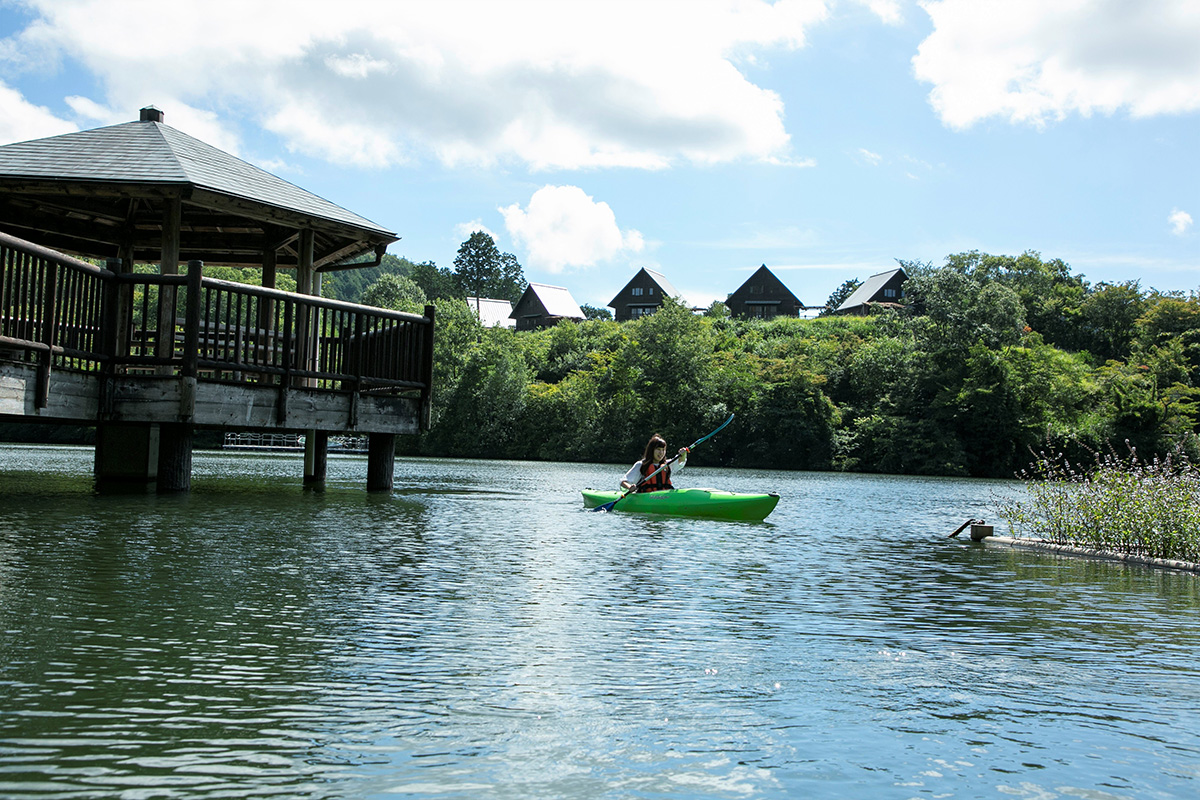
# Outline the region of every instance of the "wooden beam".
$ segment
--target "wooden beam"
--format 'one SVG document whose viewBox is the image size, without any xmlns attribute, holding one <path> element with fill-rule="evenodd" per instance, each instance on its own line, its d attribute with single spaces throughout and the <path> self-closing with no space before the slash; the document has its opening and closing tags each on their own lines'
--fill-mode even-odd
<svg viewBox="0 0 1200 800">
<path fill-rule="evenodd" d="M 286 227 L 298 229 L 308 227 L 314 230 L 344 237 L 352 235 L 374 242 L 390 244 L 398 239 L 394 234 L 377 228 L 369 228 L 298 211 L 281 208 L 267 204 L 210 191 L 197 187 L 188 199 L 190 203 L 207 208 L 235 213 L 239 217 L 273 223 Z"/>
</svg>

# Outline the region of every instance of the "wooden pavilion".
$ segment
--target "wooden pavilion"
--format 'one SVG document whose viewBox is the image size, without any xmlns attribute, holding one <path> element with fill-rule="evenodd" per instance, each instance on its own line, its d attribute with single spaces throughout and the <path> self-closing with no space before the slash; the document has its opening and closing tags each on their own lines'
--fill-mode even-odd
<svg viewBox="0 0 1200 800">
<path fill-rule="evenodd" d="M 409 315 L 319 298 L 322 272 L 378 264 L 396 234 L 354 213 L 164 124 L 162 111 L 147 106 L 138 121 L 0 147 L 0 379 L 0 417 L 97 425 L 97 482 L 156 483 L 161 491 L 189 488 L 191 435 L 195 426 L 309 432 L 305 482 L 323 482 L 325 441 L 329 433 L 367 433 L 371 438 L 370 488 L 390 488 L 394 434 L 414 432 L 426 422 L 430 403 L 433 314 Z M 262 268 L 262 288 L 203 278 L 204 264 Z M 279 268 L 295 269 L 298 294 L 273 289 Z M 157 264 L 157 274 L 133 269 L 137 263 Z M 69 257 L 103 260 L 104 269 Z"/>
</svg>

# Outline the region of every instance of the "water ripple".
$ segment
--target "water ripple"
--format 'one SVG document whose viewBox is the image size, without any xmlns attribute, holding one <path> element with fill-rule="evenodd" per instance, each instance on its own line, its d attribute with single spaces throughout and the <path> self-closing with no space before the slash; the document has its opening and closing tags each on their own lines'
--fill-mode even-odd
<svg viewBox="0 0 1200 800">
<path fill-rule="evenodd" d="M 689 481 L 739 490 L 775 489 L 785 498 L 767 524 L 724 523 L 583 512 L 577 489 L 612 481 L 616 467 L 415 460 L 398 461 L 395 495 L 367 495 L 363 459 L 333 458 L 325 493 L 302 492 L 296 459 L 198 454 L 194 493 L 180 498 L 94 496 L 86 477 L 90 452 L 68 448 L 0 449 L 0 795 L 7 797 L 506 797 L 1188 796 L 1200 777 L 1200 594 L 1194 576 L 981 548 L 943 538 L 965 517 L 990 515 L 989 498 L 1014 486 L 989 482 L 689 469 Z"/>
</svg>

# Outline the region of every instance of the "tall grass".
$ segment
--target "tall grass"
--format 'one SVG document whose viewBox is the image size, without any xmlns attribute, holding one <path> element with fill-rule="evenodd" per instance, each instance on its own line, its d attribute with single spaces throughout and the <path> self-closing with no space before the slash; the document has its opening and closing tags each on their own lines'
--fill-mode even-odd
<svg viewBox="0 0 1200 800">
<path fill-rule="evenodd" d="M 1114 451 L 1093 453 L 1094 462 L 1086 465 L 1072 463 L 1061 453 L 1038 452 L 1034 462 L 1018 476 L 1026 482 L 1026 498 L 1001 500 L 999 512 L 1015 536 L 1037 538 L 1061 544 L 1157 558 L 1200 562 L 1200 469 L 1189 460 L 1181 446 L 1166 457 L 1143 461 L 1133 447 L 1124 456 Z"/>
</svg>

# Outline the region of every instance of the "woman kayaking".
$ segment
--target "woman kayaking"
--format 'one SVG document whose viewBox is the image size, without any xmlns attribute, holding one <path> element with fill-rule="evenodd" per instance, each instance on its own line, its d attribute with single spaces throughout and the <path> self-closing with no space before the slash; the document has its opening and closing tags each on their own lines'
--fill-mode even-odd
<svg viewBox="0 0 1200 800">
<path fill-rule="evenodd" d="M 685 467 L 689 450 L 686 446 L 679 449 L 676 457 L 665 468 L 667 443 L 659 434 L 654 434 L 647 443 L 642 458 L 632 466 L 621 483 L 622 490 L 627 492 L 636 488 L 638 492 L 649 492 L 672 489 L 671 478 L 672 470 L 677 471 Z"/>
</svg>

